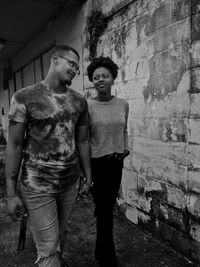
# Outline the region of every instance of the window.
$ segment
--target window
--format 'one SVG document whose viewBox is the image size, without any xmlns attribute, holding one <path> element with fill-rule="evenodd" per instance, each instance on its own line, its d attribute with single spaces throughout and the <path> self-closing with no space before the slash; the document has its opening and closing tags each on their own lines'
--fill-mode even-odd
<svg viewBox="0 0 200 267">
<path fill-rule="evenodd" d="M 16 72 L 14 74 L 15 80 L 14 85 L 15 83 L 15 91 L 19 90 L 21 88 L 26 87 L 33 84 L 43 80 L 47 73 L 49 66 L 50 60 L 54 47 L 51 47 L 51 48 L 40 54 L 40 56 L 39 56 L 32 61 Z"/>
</svg>

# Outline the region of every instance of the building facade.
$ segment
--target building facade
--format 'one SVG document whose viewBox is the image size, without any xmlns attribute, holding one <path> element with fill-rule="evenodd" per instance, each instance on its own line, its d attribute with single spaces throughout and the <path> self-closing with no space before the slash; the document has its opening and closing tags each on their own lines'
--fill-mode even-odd
<svg viewBox="0 0 200 267">
<path fill-rule="evenodd" d="M 119 208 L 128 220 L 148 230 L 186 256 L 200 263 L 200 140 L 199 136 L 200 126 L 200 38 L 200 0 L 89 0 L 79 8 L 71 6 L 12 60 L 12 77 L 9 81 L 9 87 L 5 91 L 0 83 L 1 128 L 0 133 L 0 144 L 3 149 L 5 145 L 9 102 L 15 90 L 43 79 L 46 73 L 52 48 L 57 44 L 69 44 L 78 50 L 81 56 L 81 76 L 75 80 L 72 87 L 90 98 L 95 93 L 91 84 L 88 80 L 86 73 L 87 66 L 93 57 L 102 55 L 111 57 L 119 65 L 119 73 L 113 89 L 113 94 L 126 99 L 130 104 L 129 123 L 130 155 L 125 161 L 120 197 L 118 201 Z"/>
</svg>

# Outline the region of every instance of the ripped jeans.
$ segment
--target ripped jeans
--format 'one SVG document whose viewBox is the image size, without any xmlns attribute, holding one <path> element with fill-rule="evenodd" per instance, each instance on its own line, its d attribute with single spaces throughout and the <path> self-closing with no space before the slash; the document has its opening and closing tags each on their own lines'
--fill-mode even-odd
<svg viewBox="0 0 200 267">
<path fill-rule="evenodd" d="M 28 213 L 28 222 L 36 245 L 38 257 L 36 261 L 39 267 L 60 267 L 59 257 L 59 253 L 64 245 L 66 225 L 70 214 L 78 194 L 79 186 L 79 181 L 78 181 L 65 191 L 60 193 L 41 193 L 26 191 L 22 186 L 22 198 L 26 209 Z"/>
</svg>

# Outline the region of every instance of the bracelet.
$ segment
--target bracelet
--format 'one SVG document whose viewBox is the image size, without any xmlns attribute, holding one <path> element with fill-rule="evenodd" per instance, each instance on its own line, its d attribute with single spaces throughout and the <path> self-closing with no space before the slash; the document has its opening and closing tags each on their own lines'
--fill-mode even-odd
<svg viewBox="0 0 200 267">
<path fill-rule="evenodd" d="M 83 183 L 85 184 L 90 188 L 92 188 L 94 184 L 93 182 L 89 183 Z"/>
</svg>

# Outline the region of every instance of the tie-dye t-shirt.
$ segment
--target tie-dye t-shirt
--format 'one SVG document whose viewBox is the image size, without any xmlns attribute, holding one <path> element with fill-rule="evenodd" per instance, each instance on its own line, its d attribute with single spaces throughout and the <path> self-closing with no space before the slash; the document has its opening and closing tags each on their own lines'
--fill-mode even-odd
<svg viewBox="0 0 200 267">
<path fill-rule="evenodd" d="M 86 99 L 74 90 L 67 88 L 66 92 L 57 94 L 49 90 L 42 82 L 31 86 L 21 89 L 15 93 L 12 99 L 9 114 L 9 120 L 26 124 L 26 133 L 24 146 L 23 159 L 21 171 L 21 180 L 23 185 L 29 190 L 40 192 L 46 192 L 50 193 L 59 192 L 76 182 L 80 174 L 80 170 L 75 141 L 75 130 L 77 127 L 87 125 L 88 112 L 88 108 Z"/>
</svg>

